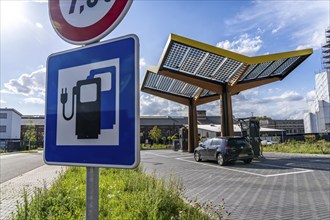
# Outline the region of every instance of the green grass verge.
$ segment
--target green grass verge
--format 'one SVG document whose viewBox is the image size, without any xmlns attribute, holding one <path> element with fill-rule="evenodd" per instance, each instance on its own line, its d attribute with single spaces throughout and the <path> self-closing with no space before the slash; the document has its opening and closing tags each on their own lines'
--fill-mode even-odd
<svg viewBox="0 0 330 220">
<path fill-rule="evenodd" d="M 20 153 L 36 153 L 39 151 L 37 150 L 26 150 L 22 151 L 17 151 Z"/>
<path fill-rule="evenodd" d="M 142 150 L 157 149 L 171 149 L 172 145 L 156 144 L 151 145 L 149 144 L 141 144 L 140 146 Z"/>
<path fill-rule="evenodd" d="M 147 175 L 139 168 L 131 170 L 123 169 L 110 169 L 100 168 L 99 198 L 99 219 L 109 219 L 113 220 L 122 219 L 153 219 L 157 220 L 164 219 L 225 219 L 224 213 L 229 216 L 231 214 L 224 211 L 223 203 L 218 206 L 214 206 L 209 204 L 199 205 L 195 202 L 190 201 L 191 205 L 182 199 L 183 193 L 182 184 L 173 178 L 168 181 L 158 179 L 154 176 Z M 63 174 L 61 174 L 59 178 L 49 190 L 43 189 L 36 189 L 32 200 L 29 203 L 25 193 L 25 202 L 21 205 L 17 205 L 18 210 L 13 219 L 17 220 L 26 219 L 40 220 L 49 219 L 65 220 L 74 219 L 85 219 L 85 196 L 86 168 L 78 167 L 71 167 Z"/>
<path fill-rule="evenodd" d="M 276 152 L 291 153 L 295 153 L 316 154 L 330 154 L 330 142 L 328 142 L 324 140 L 319 140 L 321 141 L 309 142 L 305 142 L 301 141 L 301 142 L 297 141 L 293 141 L 284 143 L 260 146 L 263 147 L 263 152 Z"/>
</svg>

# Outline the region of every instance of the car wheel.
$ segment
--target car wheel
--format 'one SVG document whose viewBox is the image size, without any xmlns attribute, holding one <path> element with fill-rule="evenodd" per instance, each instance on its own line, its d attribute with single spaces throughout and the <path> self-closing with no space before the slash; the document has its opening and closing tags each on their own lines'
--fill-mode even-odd
<svg viewBox="0 0 330 220">
<path fill-rule="evenodd" d="M 195 161 L 200 162 L 201 160 L 200 153 L 196 151 L 194 153 L 194 157 Z"/>
<path fill-rule="evenodd" d="M 217 161 L 220 166 L 224 166 L 225 164 L 225 162 L 222 154 L 220 152 L 217 156 Z"/>
<path fill-rule="evenodd" d="M 246 159 L 248 160 L 244 160 L 245 165 L 246 164 L 250 164 L 252 161 L 252 159 Z"/>
</svg>

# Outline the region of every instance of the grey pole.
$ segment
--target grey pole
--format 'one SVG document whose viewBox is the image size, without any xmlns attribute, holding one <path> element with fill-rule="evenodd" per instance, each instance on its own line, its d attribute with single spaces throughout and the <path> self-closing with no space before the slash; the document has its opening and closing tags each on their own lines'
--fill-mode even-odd
<svg viewBox="0 0 330 220">
<path fill-rule="evenodd" d="M 98 211 L 99 191 L 99 168 L 97 167 L 86 167 L 86 216 L 86 220 L 98 220 Z"/>
</svg>

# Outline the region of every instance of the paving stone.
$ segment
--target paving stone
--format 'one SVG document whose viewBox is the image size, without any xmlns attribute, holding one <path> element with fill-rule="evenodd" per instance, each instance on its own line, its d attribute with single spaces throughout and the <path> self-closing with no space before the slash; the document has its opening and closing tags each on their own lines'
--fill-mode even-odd
<svg viewBox="0 0 330 220">
<path fill-rule="evenodd" d="M 39 167 L 20 176 L 16 177 L 1 184 L 0 185 L 0 220 L 8 220 L 12 218 L 12 213 L 15 213 L 17 209 L 16 204 L 23 204 L 23 196 L 25 191 L 29 199 L 33 196 L 35 188 L 46 188 L 48 189 L 51 185 L 57 178 L 61 172 L 62 172 L 67 168 L 59 166 L 52 166 L 44 165 Z"/>
<path fill-rule="evenodd" d="M 216 163 L 210 162 L 204 162 L 198 163 L 194 161 L 192 154 L 186 153 L 175 154 L 175 152 L 168 150 L 159 151 L 142 151 L 142 155 L 141 159 L 143 166 L 147 172 L 154 172 L 158 175 L 165 178 L 173 175 L 182 180 L 185 188 L 185 196 L 191 200 L 197 199 L 200 203 L 211 201 L 215 204 L 220 204 L 224 198 L 226 211 L 231 212 L 230 219 L 245 220 L 295 219 L 299 220 L 304 219 L 330 219 L 330 156 L 290 154 L 265 153 L 266 160 L 254 161 L 248 165 L 238 162 L 235 164 L 224 167 L 219 167 Z"/>
</svg>

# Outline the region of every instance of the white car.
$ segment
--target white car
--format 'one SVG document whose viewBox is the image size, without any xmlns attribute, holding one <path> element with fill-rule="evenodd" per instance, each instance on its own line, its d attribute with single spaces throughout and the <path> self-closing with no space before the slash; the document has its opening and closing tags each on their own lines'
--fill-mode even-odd
<svg viewBox="0 0 330 220">
<path fill-rule="evenodd" d="M 275 144 L 275 142 L 268 140 L 262 140 L 261 143 L 263 145 L 270 145 Z"/>
</svg>

